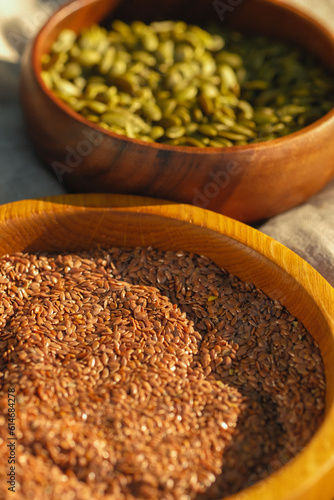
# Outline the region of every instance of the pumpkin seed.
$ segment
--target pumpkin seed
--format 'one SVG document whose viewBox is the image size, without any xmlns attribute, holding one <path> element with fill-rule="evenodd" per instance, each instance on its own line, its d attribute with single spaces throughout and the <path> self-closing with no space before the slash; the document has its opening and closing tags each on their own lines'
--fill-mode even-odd
<svg viewBox="0 0 334 500">
<path fill-rule="evenodd" d="M 159 43 L 159 39 L 156 34 L 152 31 L 149 31 L 142 36 L 142 44 L 145 50 L 149 52 L 153 52 L 158 49 Z"/>
<path fill-rule="evenodd" d="M 270 123 L 276 123 L 278 120 L 274 110 L 270 108 L 266 107 L 264 108 L 260 108 L 255 110 L 253 115 L 253 119 L 257 125 L 265 124 Z"/>
<path fill-rule="evenodd" d="M 201 141 L 193 137 L 189 137 L 185 136 L 182 139 L 182 143 L 185 145 L 190 146 L 201 147 L 205 147 L 205 144 Z"/>
<path fill-rule="evenodd" d="M 171 115 L 169 116 L 165 116 L 160 120 L 159 125 L 165 128 L 165 129 L 175 127 L 175 126 L 178 127 L 182 125 L 182 121 L 180 117 L 176 115 Z"/>
<path fill-rule="evenodd" d="M 157 101 L 157 105 L 158 104 L 162 112 L 163 116 L 168 116 L 172 114 L 175 110 L 177 106 L 177 100 L 173 98 L 168 98 L 161 100 L 158 97 Z"/>
<path fill-rule="evenodd" d="M 53 82 L 51 74 L 49 71 L 42 71 L 41 74 L 42 79 L 45 85 L 50 89 L 54 88 L 53 87 Z"/>
<path fill-rule="evenodd" d="M 212 125 L 208 124 L 203 124 L 198 126 L 198 131 L 205 136 L 212 137 L 213 137 L 217 136 L 218 132 L 216 128 Z"/>
<path fill-rule="evenodd" d="M 197 123 L 192 122 L 186 125 L 186 134 L 189 135 L 190 135 L 197 131 L 199 126 Z"/>
<path fill-rule="evenodd" d="M 153 140 L 156 140 L 160 138 L 164 135 L 165 132 L 163 127 L 159 126 L 153 126 L 151 130 L 150 135 Z"/>
<path fill-rule="evenodd" d="M 81 90 L 75 85 L 69 81 L 62 78 L 55 74 L 51 75 L 53 76 L 52 80 L 54 85 L 55 90 L 59 91 L 60 95 L 69 96 L 80 96 L 81 94 Z"/>
<path fill-rule="evenodd" d="M 138 78 L 137 76 L 130 73 L 124 73 L 123 75 L 115 76 L 114 77 L 110 79 L 111 83 L 115 85 L 118 89 L 126 93 L 133 95 L 135 95 L 136 91 L 139 87 L 139 83 Z"/>
<path fill-rule="evenodd" d="M 243 61 L 242 57 L 238 54 L 229 52 L 225 50 L 226 51 L 222 51 L 217 55 L 216 60 L 218 64 L 226 64 L 232 68 L 235 69 L 239 68 L 243 65 Z"/>
<path fill-rule="evenodd" d="M 221 64 L 218 68 L 222 83 L 222 88 L 230 89 L 237 95 L 240 89 L 239 88 L 239 83 L 236 75 L 232 67 L 226 64 Z"/>
<path fill-rule="evenodd" d="M 165 134 L 168 138 L 175 139 L 181 137 L 185 134 L 186 130 L 185 127 L 181 126 L 173 126 L 175 127 L 170 127 L 166 129 Z"/>
<path fill-rule="evenodd" d="M 232 141 L 227 139 L 228 138 L 216 137 L 215 136 L 214 142 L 220 144 L 219 148 L 220 146 L 229 147 L 233 146 L 233 142 Z"/>
<path fill-rule="evenodd" d="M 61 78 L 68 80 L 73 80 L 78 77 L 81 76 L 82 72 L 82 68 L 78 62 L 69 62 L 65 64 L 64 69 L 61 74 Z"/>
<path fill-rule="evenodd" d="M 212 139 L 211 141 L 210 139 L 209 145 L 212 147 L 222 147 L 222 144 L 217 141 L 216 141 Z"/>
<path fill-rule="evenodd" d="M 58 53 L 65 52 L 69 51 L 72 47 L 77 37 L 76 33 L 72 30 L 68 29 L 63 29 L 65 30 L 61 31 L 57 39 L 53 44 L 52 48 L 53 52 Z"/>
<path fill-rule="evenodd" d="M 188 109 L 186 107 L 182 106 L 178 106 L 176 110 L 175 111 L 175 115 L 180 117 L 182 121 L 183 124 L 189 124 L 191 121 L 191 116 Z"/>
<path fill-rule="evenodd" d="M 211 83 L 205 83 L 200 86 L 200 90 L 202 94 L 209 98 L 211 98 L 213 99 L 218 96 L 219 92 L 217 86 Z"/>
<path fill-rule="evenodd" d="M 107 111 L 107 106 L 106 104 L 99 101 L 86 101 L 86 107 L 92 111 L 96 112 L 97 114 L 101 114 Z"/>
<path fill-rule="evenodd" d="M 201 93 L 199 97 L 198 98 L 198 102 L 200 106 L 200 108 L 206 116 L 207 115 L 211 115 L 214 111 L 214 102 L 211 98 L 206 95 L 202 93 Z"/>
<path fill-rule="evenodd" d="M 256 133 L 252 129 L 242 125 L 238 123 L 236 123 L 230 127 L 230 131 L 239 133 L 244 135 L 248 137 L 256 137 Z"/>
<path fill-rule="evenodd" d="M 175 97 L 179 103 L 180 102 L 181 102 L 195 98 L 198 92 L 198 88 L 192 85 L 189 86 L 175 93 Z"/>
<path fill-rule="evenodd" d="M 114 46 L 110 46 L 106 51 L 103 56 L 101 60 L 99 68 L 99 72 L 103 75 L 107 75 L 111 70 L 111 69 L 116 57 L 116 49 Z"/>
<path fill-rule="evenodd" d="M 246 138 L 247 137 L 243 134 L 239 134 L 234 132 L 223 130 L 225 131 L 218 131 L 218 135 L 221 137 L 235 141 L 245 140 Z"/>
<path fill-rule="evenodd" d="M 81 66 L 85 68 L 89 68 L 97 64 L 101 61 L 101 55 L 98 51 L 90 49 L 83 49 L 77 58 L 77 63 L 81 65 Z"/>
<path fill-rule="evenodd" d="M 148 118 L 153 121 L 157 121 L 161 120 L 162 116 L 162 113 L 159 107 L 155 104 L 148 103 L 144 103 L 142 106 L 142 112 L 144 116 L 144 117 Z"/>
<path fill-rule="evenodd" d="M 110 30 L 94 25 L 78 34 L 71 30 L 62 30 L 48 54 L 43 54 L 41 76 L 46 86 L 75 111 L 106 129 L 129 137 L 168 144 L 201 147 L 227 147 L 270 140 L 292 133 L 320 118 L 334 106 L 334 79 L 310 56 L 284 43 L 270 40 L 262 36 L 250 36 L 218 28 L 213 28 L 213 34 L 199 26 L 189 25 L 182 21 L 160 21 L 146 24 L 138 20 L 128 24 L 120 20 L 113 20 Z"/>
<path fill-rule="evenodd" d="M 127 69 L 127 65 L 125 61 L 120 59 L 117 59 L 112 65 L 112 66 L 109 73 L 112 76 L 119 76 L 123 75 L 126 71 Z"/>
</svg>

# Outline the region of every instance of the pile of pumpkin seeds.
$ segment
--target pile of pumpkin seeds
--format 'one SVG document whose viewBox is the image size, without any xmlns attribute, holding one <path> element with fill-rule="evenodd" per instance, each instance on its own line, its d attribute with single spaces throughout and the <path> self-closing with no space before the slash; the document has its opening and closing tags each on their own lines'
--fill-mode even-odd
<svg viewBox="0 0 334 500">
<path fill-rule="evenodd" d="M 47 87 L 72 108 L 87 119 L 112 132 L 132 138 L 172 145 L 203 147 L 226 147 L 270 140 L 290 134 L 306 126 L 326 114 L 334 105 L 334 79 L 313 56 L 282 42 L 268 39 L 263 36 L 252 36 L 214 28 L 209 31 L 182 21 L 170 21 L 152 22 L 149 26 L 138 20 L 129 24 L 116 19 L 109 30 L 96 24 L 78 34 L 68 29 L 62 31 L 49 52 L 42 57 L 42 77 Z"/>
</svg>

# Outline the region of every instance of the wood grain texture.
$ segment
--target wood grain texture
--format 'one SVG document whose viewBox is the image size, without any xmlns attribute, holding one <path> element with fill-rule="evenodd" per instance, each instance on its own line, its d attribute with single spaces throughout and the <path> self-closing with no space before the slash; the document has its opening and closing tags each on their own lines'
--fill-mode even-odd
<svg viewBox="0 0 334 500">
<path fill-rule="evenodd" d="M 109 195 L 85 195 L 68 195 L 37 200 L 29 200 L 0 206 L 0 255 L 20 251 L 72 251 L 110 245 L 119 246 L 141 246 L 150 245 L 163 250 L 175 250 L 182 249 L 206 255 L 219 265 L 226 268 L 244 281 L 252 281 L 272 297 L 278 299 L 303 322 L 313 337 L 318 341 L 324 361 L 327 381 L 326 402 L 326 416 L 323 424 L 309 444 L 291 463 L 267 479 L 228 499 L 237 500 L 332 500 L 334 487 L 334 289 L 306 262 L 278 242 L 250 227 L 216 213 L 195 207 L 141 197 Z"/>
<path fill-rule="evenodd" d="M 334 140 L 334 110 L 313 124 L 289 136 L 265 143 L 227 148 L 194 148 L 152 144 L 119 136 L 89 122 L 66 106 L 47 89 L 40 78 L 40 59 L 62 28 L 70 27 L 77 30 L 110 16 L 147 21 L 164 18 L 181 18 L 189 22 L 202 23 L 208 20 L 220 23 L 211 0 L 195 0 L 191 3 L 162 0 L 155 4 L 148 0 L 75 0 L 55 13 L 26 51 L 22 63 L 21 98 L 30 136 L 40 157 L 53 169 L 55 161 L 64 170 L 63 181 L 69 189 L 80 192 L 101 192 L 138 194 L 188 203 L 211 209 L 242 221 L 266 219 L 300 204 L 327 184 L 334 175 Z M 230 15 L 226 14 L 227 22 L 242 29 L 262 32 L 298 43 L 318 56 L 334 71 L 334 36 L 317 22 L 294 8 L 282 4 L 277 0 L 248 0 L 241 3 Z"/>
</svg>

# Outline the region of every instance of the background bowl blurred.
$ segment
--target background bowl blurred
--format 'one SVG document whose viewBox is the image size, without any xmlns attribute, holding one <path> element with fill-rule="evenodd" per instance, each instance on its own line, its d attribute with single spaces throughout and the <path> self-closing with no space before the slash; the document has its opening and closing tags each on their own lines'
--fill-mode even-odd
<svg viewBox="0 0 334 500">
<path fill-rule="evenodd" d="M 219 24 L 219 18 L 213 2 L 206 0 L 195 0 L 191 3 L 162 0 L 154 4 L 148 0 L 76 0 L 59 9 L 49 20 L 26 51 L 22 64 L 21 96 L 29 133 L 38 154 L 57 174 L 58 178 L 70 189 L 75 191 L 143 194 L 196 205 L 214 210 L 242 221 L 253 221 L 268 218 L 296 206 L 321 189 L 334 176 L 334 140 L 334 109 L 312 124 L 289 136 L 257 144 L 227 148 L 195 148 L 147 143 L 114 134 L 90 122 L 72 110 L 46 88 L 40 76 L 42 54 L 47 53 L 62 28 L 70 28 L 78 31 L 106 18 L 120 18 L 128 21 L 139 19 L 147 22 L 157 19 L 179 19 L 198 24 L 211 21 Z M 293 7 L 282 5 L 279 0 L 236 0 L 224 15 L 228 24 L 242 31 L 249 30 L 296 43 L 318 56 L 330 70 L 334 70 L 334 36 L 320 24 Z"/>
<path fill-rule="evenodd" d="M 310 442 L 296 458 L 266 479 L 228 498 L 232 500 L 333 500 L 334 485 L 334 290 L 312 267 L 291 251 L 276 241 L 252 228 L 216 213 L 191 206 L 138 197 L 115 195 L 69 195 L 14 203 L 0 206 L 0 255 L 21 251 L 51 251 L 58 252 L 91 249 L 99 246 L 151 246 L 163 250 L 185 250 L 208 256 L 218 265 L 225 268 L 243 280 L 253 282 L 271 297 L 280 300 L 305 326 L 318 343 L 323 357 L 327 382 L 326 395 L 326 413 L 324 421 Z"/>
</svg>

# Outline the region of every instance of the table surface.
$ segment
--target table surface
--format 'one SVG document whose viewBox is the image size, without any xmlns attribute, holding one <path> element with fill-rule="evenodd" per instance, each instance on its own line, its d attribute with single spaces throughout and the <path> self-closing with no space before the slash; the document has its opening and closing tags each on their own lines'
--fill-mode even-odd
<svg viewBox="0 0 334 500">
<path fill-rule="evenodd" d="M 25 199 L 67 193 L 66 189 L 58 181 L 52 172 L 46 169 L 37 158 L 27 137 L 18 95 L 20 59 L 25 43 L 33 37 L 55 8 L 65 2 L 58 0 L 0 0 L 0 179 L 0 204 Z M 334 286 L 334 178 L 327 187 L 304 204 L 271 219 L 257 226 L 259 230 L 271 236 L 293 250 L 306 260 Z M 334 0 L 283 0 L 287 3 L 295 5 L 313 17 L 325 23 L 329 29 L 334 30 Z"/>
</svg>

